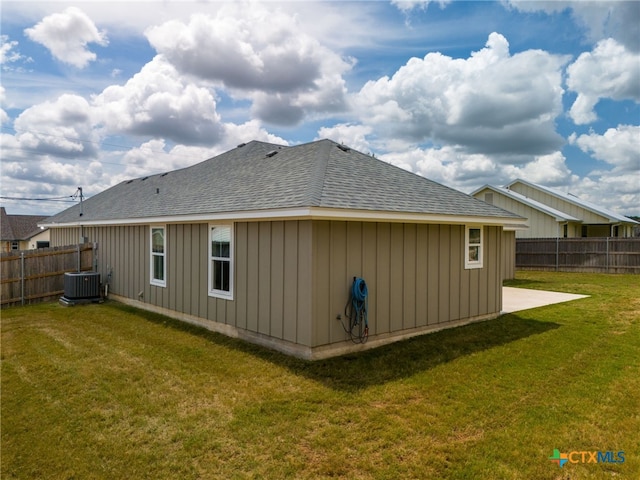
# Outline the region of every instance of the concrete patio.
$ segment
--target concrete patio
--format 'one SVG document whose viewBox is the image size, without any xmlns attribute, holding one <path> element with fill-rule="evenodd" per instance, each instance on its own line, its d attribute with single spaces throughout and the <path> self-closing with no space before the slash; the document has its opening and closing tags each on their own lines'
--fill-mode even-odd
<svg viewBox="0 0 640 480">
<path fill-rule="evenodd" d="M 510 313 L 553 304 L 566 302 L 588 297 L 588 295 L 571 294 L 567 293 L 538 290 L 512 287 L 503 287 L 503 304 L 502 313 Z"/>
</svg>

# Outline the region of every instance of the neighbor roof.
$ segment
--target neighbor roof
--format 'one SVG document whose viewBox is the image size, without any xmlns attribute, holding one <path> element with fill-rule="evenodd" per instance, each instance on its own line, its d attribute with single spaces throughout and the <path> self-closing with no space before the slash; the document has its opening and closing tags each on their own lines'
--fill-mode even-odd
<svg viewBox="0 0 640 480">
<path fill-rule="evenodd" d="M 520 183 L 549 194 L 570 203 L 607 218 L 611 222 L 621 222 L 634 224 L 639 223 L 632 219 L 595 204 L 579 198 L 571 194 L 520 179 L 517 179 L 505 186 L 509 190 L 515 183 Z"/>
<path fill-rule="evenodd" d="M 26 215 L 8 215 L 4 207 L 0 207 L 0 240 L 5 241 L 12 241 L 27 240 L 42 231 L 37 225 L 41 222 L 48 216 Z"/>
<path fill-rule="evenodd" d="M 483 190 L 488 189 L 513 199 L 550 216 L 554 217 L 556 221 L 563 222 L 567 221 L 580 222 L 583 221 L 562 211 L 561 211 L 548 206 L 542 203 L 527 197 L 517 192 L 510 190 L 505 187 L 498 187 L 490 185 L 484 185 L 484 186 L 472 192 L 471 195 L 475 195 Z"/>
<path fill-rule="evenodd" d="M 48 219 L 46 225 L 108 224 L 160 221 L 169 217 L 174 221 L 213 218 L 248 218 L 252 216 L 287 216 L 330 217 L 356 211 L 369 216 L 399 213 L 421 215 L 476 217 L 480 219 L 493 219 L 496 224 L 521 221 L 521 217 L 475 198 L 329 140 L 321 140 L 292 147 L 253 141 L 193 166 L 178 170 L 122 182 L 84 201 L 82 207 L 76 205 Z"/>
</svg>

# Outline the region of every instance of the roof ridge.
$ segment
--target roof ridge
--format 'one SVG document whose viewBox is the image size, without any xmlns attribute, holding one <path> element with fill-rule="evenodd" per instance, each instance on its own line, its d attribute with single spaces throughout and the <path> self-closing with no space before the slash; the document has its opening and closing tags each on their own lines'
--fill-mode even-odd
<svg viewBox="0 0 640 480">
<path fill-rule="evenodd" d="M 326 182 L 326 174 L 331 154 L 330 150 L 334 142 L 326 139 L 312 143 L 316 145 L 316 154 L 313 159 L 314 163 L 312 166 L 312 175 L 309 184 L 308 192 L 309 198 L 309 204 L 312 206 L 320 206 Z"/>
</svg>

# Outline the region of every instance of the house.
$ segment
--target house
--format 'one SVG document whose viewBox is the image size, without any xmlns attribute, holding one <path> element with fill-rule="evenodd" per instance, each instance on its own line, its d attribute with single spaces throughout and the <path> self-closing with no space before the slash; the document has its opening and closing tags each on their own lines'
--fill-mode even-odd
<svg viewBox="0 0 640 480">
<path fill-rule="evenodd" d="M 631 237 L 638 222 L 600 206 L 581 199 L 569 193 L 565 193 L 551 188 L 535 184 L 518 178 L 504 187 L 486 185 L 474 191 L 471 195 L 493 205 L 506 209 L 526 218 L 528 228 L 516 231 L 516 237 L 521 238 L 594 237 Z"/>
<path fill-rule="evenodd" d="M 98 244 L 98 269 L 113 298 L 303 358 L 318 359 L 367 348 L 435 330 L 496 317 L 501 312 L 502 294 L 501 249 L 505 227 L 522 224 L 524 218 L 329 140 L 289 147 L 254 141 L 188 168 L 126 181 L 84 201 L 82 213 L 79 204 L 46 220 L 54 246 L 77 243 L 79 238 Z M 368 288 L 367 307 L 368 337 L 350 335 L 345 310 L 355 278 L 364 279 Z"/>
<path fill-rule="evenodd" d="M 44 248 L 49 246 L 49 233 L 48 229 L 41 229 L 37 224 L 47 218 L 47 216 L 25 215 L 8 215 L 4 207 L 0 207 L 0 241 L 2 245 L 2 252 L 8 252 L 14 250 L 29 250 L 39 248 Z"/>
</svg>

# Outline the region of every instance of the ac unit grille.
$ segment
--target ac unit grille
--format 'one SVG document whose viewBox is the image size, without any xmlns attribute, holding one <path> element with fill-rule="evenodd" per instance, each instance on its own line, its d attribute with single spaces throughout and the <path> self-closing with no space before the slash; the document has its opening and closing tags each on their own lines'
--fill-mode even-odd
<svg viewBox="0 0 640 480">
<path fill-rule="evenodd" d="M 100 297 L 100 274 L 97 272 L 81 272 L 77 273 L 65 273 L 64 278 L 64 297 L 71 300 L 76 299 L 90 299 Z"/>
</svg>

